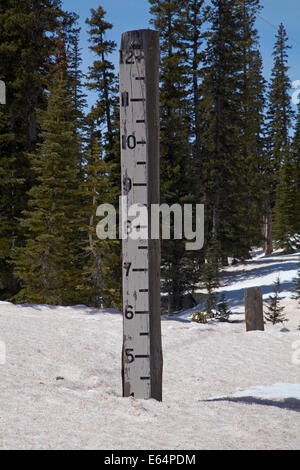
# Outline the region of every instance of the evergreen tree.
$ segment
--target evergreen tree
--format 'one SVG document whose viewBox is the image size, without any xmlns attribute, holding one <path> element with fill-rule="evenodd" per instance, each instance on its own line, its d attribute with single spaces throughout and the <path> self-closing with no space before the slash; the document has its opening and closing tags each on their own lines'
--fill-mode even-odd
<svg viewBox="0 0 300 470">
<path fill-rule="evenodd" d="M 2 299 L 8 299 L 19 290 L 19 281 L 13 274 L 13 268 L 11 264 L 12 249 L 24 245 L 24 231 L 19 222 L 22 212 L 27 206 L 28 198 L 27 193 L 34 183 L 34 178 L 27 152 L 35 151 L 40 128 L 37 115 L 37 108 L 45 109 L 47 98 L 45 91 L 49 83 L 49 72 L 55 46 L 53 40 L 53 36 L 64 14 L 59 0 L 22 0 L 18 2 L 14 0 L 0 0 L 0 77 L 5 81 L 7 89 L 7 104 L 1 108 L 0 127 L 1 136 L 0 149 L 1 182 L 0 187 L 0 295 Z"/>
<path fill-rule="evenodd" d="M 296 119 L 295 131 L 291 146 L 291 150 L 286 153 L 280 172 L 280 181 L 277 187 L 277 199 L 275 209 L 275 219 L 274 228 L 278 246 L 282 248 L 287 252 L 293 252 L 295 248 L 300 247 L 300 103 Z"/>
<path fill-rule="evenodd" d="M 106 38 L 107 32 L 112 28 L 112 24 L 105 20 L 106 13 L 100 5 L 97 10 L 91 9 L 91 18 L 85 21 L 90 27 L 89 32 L 89 40 L 90 44 L 89 48 L 96 54 L 97 58 L 89 69 L 87 87 L 91 90 L 97 92 L 97 100 L 96 105 L 93 110 L 93 116 L 99 127 L 101 134 L 105 134 L 106 138 L 106 149 L 109 156 L 114 144 L 114 136 L 112 122 L 113 108 L 118 100 L 117 91 L 117 81 L 113 64 L 106 58 L 116 50 L 116 43 Z"/>
<path fill-rule="evenodd" d="M 206 323 L 207 319 L 220 318 L 218 314 L 218 295 L 216 291 L 220 286 L 220 264 L 219 260 L 220 256 L 220 249 L 218 241 L 214 238 L 212 238 L 209 244 L 206 248 L 206 257 L 204 265 L 201 268 L 201 277 L 200 277 L 202 286 L 206 288 L 206 293 L 203 297 L 203 304 L 200 310 L 193 313 L 192 321 L 200 323 Z"/>
<path fill-rule="evenodd" d="M 229 308 L 228 303 L 226 297 L 227 296 L 223 293 L 217 304 L 217 309 L 215 314 L 215 318 L 222 322 L 226 322 L 228 321 L 230 316 L 232 313 L 230 309 Z"/>
<path fill-rule="evenodd" d="M 297 242 L 295 239 L 300 232 L 298 231 L 300 227 L 299 220 L 300 216 L 298 211 L 299 207 L 299 203 L 296 198 L 297 194 L 297 176 L 299 161 L 297 163 L 296 155 L 291 151 L 286 153 L 285 158 L 280 173 L 280 181 L 277 187 L 277 198 L 274 211 L 275 215 L 274 228 L 274 232 L 277 244 L 278 247 L 283 248 L 285 253 L 289 253 L 294 252 Z"/>
<path fill-rule="evenodd" d="M 105 160 L 100 142 L 96 135 L 93 126 L 93 121 L 91 118 L 91 126 L 89 130 L 89 144 L 85 151 L 85 178 L 81 185 L 82 199 L 83 203 L 80 211 L 81 217 L 81 229 L 83 244 L 83 249 L 85 254 L 82 269 L 82 278 L 80 290 L 85 303 L 92 306 L 99 307 L 107 306 L 119 308 L 121 303 L 121 295 L 120 282 L 114 271 L 116 266 L 118 266 L 120 261 L 118 252 L 119 242 L 110 240 L 98 240 L 96 230 L 98 220 L 96 216 L 97 209 L 100 204 L 111 203 L 115 198 L 116 187 L 112 186 L 109 177 L 110 174 L 113 170 L 113 165 Z"/>
<path fill-rule="evenodd" d="M 279 180 L 279 173 L 287 151 L 289 151 L 290 145 L 289 131 L 292 123 L 293 112 L 292 112 L 289 92 L 291 88 L 291 83 L 288 74 L 288 51 L 290 48 L 286 31 L 282 22 L 279 27 L 273 52 L 274 63 L 271 75 L 271 81 L 268 95 L 269 105 L 268 114 L 270 138 L 272 143 L 271 154 L 271 164 L 274 174 L 275 182 Z"/>
<path fill-rule="evenodd" d="M 293 205 L 286 182 L 290 179 L 291 163 L 291 147 L 289 133 L 292 123 L 293 113 L 291 108 L 290 95 L 291 82 L 288 76 L 288 50 L 290 47 L 288 44 L 288 38 L 283 24 L 281 23 L 277 34 L 273 53 L 274 61 L 268 98 L 269 102 L 268 117 L 269 140 L 270 144 L 269 155 L 269 165 L 272 176 L 270 196 L 270 205 L 275 211 L 274 238 L 279 246 L 284 248 L 290 252 L 290 244 L 289 239 L 291 234 L 290 229 L 291 208 Z"/>
<path fill-rule="evenodd" d="M 91 176 L 96 174 L 100 165 L 103 169 L 102 173 L 107 189 L 103 191 L 104 185 L 98 182 L 97 196 L 95 200 L 97 204 L 104 203 L 111 203 L 117 210 L 119 201 L 121 176 L 120 151 L 118 82 L 110 56 L 116 50 L 116 43 L 106 37 L 113 25 L 105 20 L 106 13 L 101 6 L 97 10 L 91 9 L 91 17 L 85 21 L 89 26 L 89 36 L 90 48 L 97 58 L 89 68 L 87 87 L 97 93 L 97 100 L 87 117 L 87 122 L 92 131 L 90 135 L 91 139 L 86 148 L 87 174 L 86 185 L 93 184 Z M 94 252 L 101 256 L 102 268 L 102 301 L 104 305 L 120 307 L 121 301 L 121 279 L 122 273 L 120 261 L 121 257 L 120 252 L 121 246 L 120 241 L 106 240 L 100 244 L 96 243 L 97 247 Z M 90 221 L 95 221 L 95 205 L 90 206 L 91 211 L 88 217 Z M 103 153 L 96 152 L 93 146 L 95 141 L 102 147 Z M 90 159 L 89 155 L 95 156 Z"/>
<path fill-rule="evenodd" d="M 67 89 L 67 79 L 63 70 L 58 70 L 55 75 L 46 112 L 42 112 L 42 123 L 41 142 L 36 153 L 30 155 L 32 166 L 37 178 L 38 184 L 29 190 L 29 209 L 23 212 L 25 217 L 20 224 L 27 232 L 26 246 L 15 250 L 14 260 L 16 273 L 22 282 L 22 289 L 15 298 L 19 301 L 65 305 L 75 304 L 79 299 L 77 289 L 80 279 L 80 271 L 78 263 L 79 250 L 77 242 L 78 210 L 80 203 L 78 192 L 78 170 L 79 148 L 74 117 L 72 107 L 72 101 Z"/>
<path fill-rule="evenodd" d="M 264 121 L 264 104 L 265 82 L 262 71 L 262 59 L 259 51 L 258 34 L 255 25 L 257 15 L 261 9 L 259 0 L 237 0 L 236 12 L 238 20 L 240 39 L 238 45 L 239 51 L 238 55 L 241 72 L 238 79 L 240 111 L 239 136 L 240 147 L 239 152 L 239 168 L 235 169 L 242 175 L 239 199 L 239 216 L 241 220 L 241 230 L 239 243 L 240 247 L 233 254 L 236 258 L 248 259 L 251 246 L 258 246 L 262 240 L 261 227 L 261 222 L 263 214 L 264 181 L 262 175 L 262 159 L 263 149 L 262 132 Z"/>
<path fill-rule="evenodd" d="M 201 280 L 206 289 L 207 293 L 204 310 L 209 317 L 214 317 L 216 312 L 218 299 L 218 295 L 216 291 L 220 286 L 220 275 L 219 271 L 220 267 L 220 263 L 219 258 L 220 248 L 217 239 L 213 238 L 210 243 L 206 250 L 206 258 L 205 263 L 202 267 Z"/>
<path fill-rule="evenodd" d="M 201 108 L 204 121 L 202 136 L 203 154 L 203 180 L 208 228 L 208 238 L 213 235 L 220 243 L 223 264 L 227 263 L 228 256 L 240 259 L 247 258 L 252 245 L 257 243 L 261 237 L 262 191 L 261 169 L 259 164 L 261 151 L 260 137 L 262 118 L 264 83 L 261 70 L 261 60 L 257 45 L 257 34 L 254 24 L 259 5 L 256 0 L 211 0 L 212 7 L 210 17 L 211 29 L 206 48 L 203 75 Z"/>
<path fill-rule="evenodd" d="M 73 104 L 75 116 L 77 117 L 77 129 L 81 131 L 84 127 L 84 111 L 87 105 L 86 100 L 86 95 L 83 91 L 83 87 L 84 75 L 81 69 L 82 60 L 81 51 L 79 44 L 79 36 L 81 29 L 75 24 L 71 30 L 68 41 L 68 46 L 67 50 L 68 56 L 68 66 L 69 86 Z M 78 21 L 77 15 L 74 20 L 75 22 Z"/>
<path fill-rule="evenodd" d="M 283 313 L 284 309 L 285 308 L 280 306 L 280 302 L 279 295 L 281 291 L 280 288 L 280 281 L 279 276 L 274 283 L 274 295 L 269 296 L 269 299 L 270 303 L 267 307 L 267 312 L 265 313 L 265 317 L 266 321 L 270 322 L 274 325 L 278 323 L 282 323 L 286 321 L 288 321 L 287 320 Z"/>
<path fill-rule="evenodd" d="M 185 56 L 185 61 L 187 66 L 186 71 L 188 82 L 190 83 L 188 104 L 190 108 L 191 133 L 190 138 L 192 145 L 192 156 L 194 164 L 193 169 L 195 172 L 188 177 L 195 179 L 195 190 L 199 189 L 199 194 L 201 198 L 202 162 L 202 154 L 201 135 L 202 123 L 200 106 L 201 90 L 201 69 L 205 55 L 204 50 L 204 42 L 208 35 L 207 31 L 204 30 L 204 26 L 207 21 L 209 13 L 209 7 L 205 6 L 205 0 L 189 0 L 184 2 L 184 6 L 179 15 L 178 22 L 180 28 L 180 32 L 182 52 Z"/>
<path fill-rule="evenodd" d="M 160 109 L 161 113 L 160 132 L 161 144 L 160 148 L 161 162 L 161 202 L 171 205 L 197 202 L 197 191 L 191 182 L 192 168 L 192 147 L 190 143 L 190 116 L 189 86 L 190 82 L 187 70 L 186 57 L 186 52 L 182 43 L 186 35 L 181 15 L 186 5 L 184 1 L 164 0 L 150 0 L 151 7 L 150 11 L 154 17 L 151 21 L 160 33 L 161 45 L 160 96 Z M 176 240 L 172 239 L 162 242 L 162 267 L 163 291 L 167 293 L 169 302 L 168 308 L 169 314 L 181 308 L 183 296 L 187 290 L 192 289 L 199 278 L 199 263 L 194 253 L 185 251 L 184 240 Z"/>
<path fill-rule="evenodd" d="M 299 267 L 297 278 L 294 281 L 294 293 L 293 298 L 297 299 L 299 302 L 300 305 L 300 264 Z"/>
<path fill-rule="evenodd" d="M 300 248 L 300 103 L 299 101 L 296 118 L 295 131 L 292 144 L 293 163 L 294 169 L 294 173 L 292 181 L 294 181 L 294 216 L 293 231 L 296 238 L 296 246 Z"/>
</svg>

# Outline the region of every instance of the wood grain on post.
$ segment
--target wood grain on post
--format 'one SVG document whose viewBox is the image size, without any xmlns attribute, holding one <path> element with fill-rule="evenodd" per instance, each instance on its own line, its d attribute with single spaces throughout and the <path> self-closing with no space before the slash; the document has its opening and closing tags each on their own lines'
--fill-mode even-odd
<svg viewBox="0 0 300 470">
<path fill-rule="evenodd" d="M 263 303 L 262 296 L 262 292 L 260 287 L 254 287 L 245 289 L 244 297 L 245 303 L 245 310 L 246 330 L 249 331 L 259 330 L 263 331 L 264 329 Z"/>
<path fill-rule="evenodd" d="M 5 105 L 6 103 L 6 88 L 5 84 L 1 79 L 0 81 L 0 104 L 1 104 Z"/>
<path fill-rule="evenodd" d="M 127 363 L 123 351 L 123 384 L 124 396 L 133 396 L 137 398 L 152 398 L 162 401 L 162 370 L 163 366 L 161 336 L 160 283 L 160 240 L 151 240 L 151 204 L 159 204 L 160 200 L 159 132 L 159 63 L 160 59 L 159 44 L 159 32 L 148 29 L 123 32 L 121 41 L 120 60 L 121 125 L 121 132 L 124 136 L 124 144 L 121 140 L 122 154 L 122 182 L 125 177 L 133 181 L 131 190 L 126 194 L 128 205 L 135 203 L 147 205 L 148 211 L 148 241 L 143 250 L 138 250 L 137 242 L 123 240 L 123 255 L 131 260 L 144 263 L 145 270 L 143 295 L 144 303 L 136 299 L 135 292 L 142 281 L 139 273 L 134 273 L 132 269 L 123 283 L 123 300 L 125 309 L 128 301 L 132 307 L 134 315 L 132 320 L 124 320 L 124 350 L 126 355 L 126 347 L 131 350 L 143 343 L 149 338 L 150 360 L 150 389 L 148 394 L 147 387 L 139 383 L 139 368 L 142 360 Z M 130 147 L 126 149 L 126 137 L 129 133 Z M 144 315 L 136 314 L 136 310 L 146 310 Z M 148 321 L 149 316 L 149 333 L 146 333 Z M 122 94 L 126 106 L 122 105 Z M 147 368 L 147 358 L 144 363 Z"/>
</svg>

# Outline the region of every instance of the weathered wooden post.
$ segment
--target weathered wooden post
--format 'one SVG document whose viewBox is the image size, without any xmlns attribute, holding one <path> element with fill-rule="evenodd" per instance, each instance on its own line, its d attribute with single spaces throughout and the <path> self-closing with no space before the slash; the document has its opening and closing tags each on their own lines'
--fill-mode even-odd
<svg viewBox="0 0 300 470">
<path fill-rule="evenodd" d="M 6 88 L 5 84 L 1 79 L 0 81 L 0 104 L 1 104 L 5 105 L 6 103 Z"/>
<path fill-rule="evenodd" d="M 257 287 L 253 287 L 251 288 L 245 289 L 244 297 L 245 303 L 245 310 L 246 330 L 249 331 L 260 330 L 264 330 L 264 323 L 263 306 L 262 293 L 261 288 Z"/>
<path fill-rule="evenodd" d="M 161 332 L 160 291 L 160 240 L 151 240 L 151 204 L 159 204 L 159 98 L 158 94 L 159 74 L 159 37 L 158 32 L 151 30 L 128 31 L 122 35 L 120 55 L 120 115 L 121 137 L 122 195 L 122 217 L 122 226 L 131 231 L 132 220 L 128 214 L 128 209 L 135 204 L 148 209 L 146 228 L 148 237 L 136 239 L 123 236 L 122 250 L 123 254 L 123 344 L 122 361 L 123 395 L 144 399 L 153 398 L 162 401 L 162 355 Z"/>
</svg>

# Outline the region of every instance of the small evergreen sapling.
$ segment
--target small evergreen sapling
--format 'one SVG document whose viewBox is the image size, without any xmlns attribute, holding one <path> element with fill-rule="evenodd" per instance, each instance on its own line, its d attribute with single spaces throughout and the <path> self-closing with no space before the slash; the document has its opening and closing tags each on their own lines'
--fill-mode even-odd
<svg viewBox="0 0 300 470">
<path fill-rule="evenodd" d="M 205 305 L 203 310 L 206 314 L 212 318 L 214 317 L 216 309 L 217 309 L 218 295 L 216 291 L 220 286 L 220 282 L 219 261 L 220 253 L 218 241 L 213 237 L 207 249 L 206 256 L 205 254 L 206 260 L 202 268 L 202 281 L 205 288 L 206 288 L 207 294 L 205 298 Z"/>
<path fill-rule="evenodd" d="M 208 315 L 204 312 L 200 310 L 198 311 L 194 311 L 192 315 L 191 321 L 198 323 L 204 324 L 207 323 Z"/>
<path fill-rule="evenodd" d="M 294 293 L 293 298 L 297 300 L 298 300 L 300 306 L 300 264 L 299 267 L 297 278 L 294 281 L 294 287 L 293 291 Z"/>
<path fill-rule="evenodd" d="M 280 307 L 280 303 L 279 294 L 281 292 L 280 287 L 280 281 L 279 276 L 274 283 L 274 295 L 270 295 L 269 298 L 270 303 L 267 307 L 267 311 L 265 314 L 265 320 L 272 323 L 274 325 L 278 323 L 283 323 L 286 321 L 288 321 L 284 314 L 283 315 L 284 307 Z"/>
<path fill-rule="evenodd" d="M 226 322 L 228 321 L 230 316 L 232 313 L 229 307 L 228 302 L 224 293 L 223 292 L 218 303 L 217 304 L 216 309 L 215 318 L 221 322 Z"/>
</svg>

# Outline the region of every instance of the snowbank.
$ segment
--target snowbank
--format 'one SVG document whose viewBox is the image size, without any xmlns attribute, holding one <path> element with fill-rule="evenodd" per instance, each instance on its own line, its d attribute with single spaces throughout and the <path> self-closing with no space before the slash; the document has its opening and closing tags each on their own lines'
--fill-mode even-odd
<svg viewBox="0 0 300 470">
<path fill-rule="evenodd" d="M 0 302 L 0 344 L 5 345 L 6 359 L 0 367 L 0 449 L 172 449 L 176 450 L 197 449 L 298 449 L 300 445 L 300 332 L 296 330 L 300 320 L 300 311 L 295 300 L 285 297 L 286 312 L 290 320 L 284 327 L 267 325 L 265 332 L 246 333 L 240 304 L 236 305 L 235 322 L 231 324 L 210 324 L 202 327 L 190 322 L 164 319 L 162 323 L 164 362 L 163 403 L 152 400 L 142 401 L 121 398 L 121 368 L 122 316 L 114 311 L 100 311 L 83 306 L 65 307 L 18 305 Z M 260 264 L 258 259 L 251 265 L 235 267 L 226 287 L 230 293 L 246 281 L 247 273 L 255 285 L 267 276 L 268 286 L 271 281 L 268 276 L 277 274 L 278 267 L 264 259 Z M 281 266 L 281 272 L 293 272 L 292 266 L 285 268 L 291 260 Z M 262 276 L 254 278 L 254 270 Z"/>
</svg>

